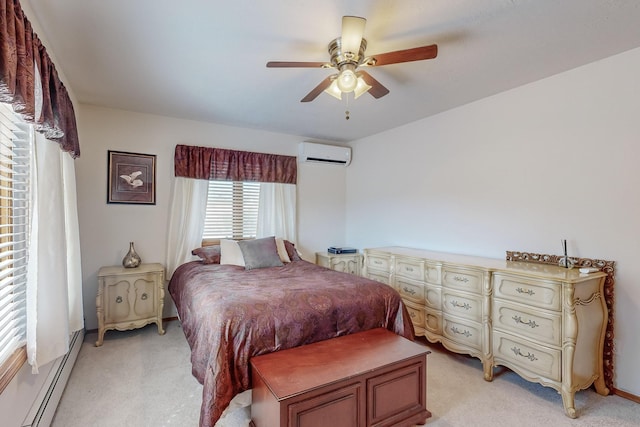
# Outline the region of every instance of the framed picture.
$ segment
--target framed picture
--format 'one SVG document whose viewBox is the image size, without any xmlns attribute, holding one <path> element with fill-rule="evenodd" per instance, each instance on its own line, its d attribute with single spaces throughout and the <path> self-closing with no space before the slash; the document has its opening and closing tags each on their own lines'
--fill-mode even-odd
<svg viewBox="0 0 640 427">
<path fill-rule="evenodd" d="M 134 204 L 145 204 L 156 205 L 156 187 L 155 183 L 156 179 L 156 155 L 133 153 L 108 150 L 108 176 L 107 187 L 108 185 L 107 203 Z"/>
</svg>

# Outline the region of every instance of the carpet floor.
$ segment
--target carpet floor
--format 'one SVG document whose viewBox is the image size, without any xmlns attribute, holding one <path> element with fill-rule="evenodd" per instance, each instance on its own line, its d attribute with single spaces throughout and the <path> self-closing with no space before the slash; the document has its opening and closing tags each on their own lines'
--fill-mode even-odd
<svg viewBox="0 0 640 427">
<path fill-rule="evenodd" d="M 198 426 L 202 387 L 191 374 L 190 350 L 178 321 L 165 322 L 166 335 L 159 336 L 155 325 L 127 332 L 107 331 L 103 347 L 94 347 L 97 333 L 87 333 L 85 339 L 53 420 L 52 427 L 121 427 Z M 525 381 L 507 368 L 496 368 L 493 382 L 484 381 L 481 363 L 475 358 L 447 352 L 441 346 L 417 340 L 431 349 L 427 364 L 427 408 L 433 413 L 426 425 L 434 427 L 472 426 L 511 427 L 611 426 L 622 427 L 640 426 L 640 404 L 618 396 L 600 396 L 591 389 L 578 392 L 575 399 L 579 418 L 571 419 L 565 416 L 560 395 L 553 389 Z M 216 427 L 244 427 L 248 425 L 251 410 L 239 401 L 238 406 L 227 411 Z"/>
</svg>

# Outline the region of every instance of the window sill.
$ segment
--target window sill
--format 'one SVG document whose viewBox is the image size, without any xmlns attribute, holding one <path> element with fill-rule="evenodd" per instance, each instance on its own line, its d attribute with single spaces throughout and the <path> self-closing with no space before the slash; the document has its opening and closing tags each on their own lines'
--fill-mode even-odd
<svg viewBox="0 0 640 427">
<path fill-rule="evenodd" d="M 26 361 L 27 360 L 26 347 L 24 346 L 14 352 L 0 367 L 0 395 L 9 384 L 13 378 L 21 368 Z"/>
</svg>

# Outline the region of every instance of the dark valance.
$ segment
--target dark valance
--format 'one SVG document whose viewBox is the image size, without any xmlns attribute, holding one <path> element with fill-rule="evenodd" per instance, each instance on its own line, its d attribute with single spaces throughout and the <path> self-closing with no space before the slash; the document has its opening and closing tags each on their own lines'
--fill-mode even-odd
<svg viewBox="0 0 640 427">
<path fill-rule="evenodd" d="M 295 156 L 288 156 L 223 149 L 208 147 L 201 147 L 182 145 L 177 145 L 175 150 L 174 165 L 175 176 L 202 179 L 238 181 L 251 181 L 296 184 L 297 180 L 297 160 Z"/>
<path fill-rule="evenodd" d="M 26 121 L 35 125 L 37 131 L 43 133 L 46 138 L 58 142 L 63 150 L 70 153 L 74 158 L 79 156 L 80 152 L 74 108 L 66 88 L 59 79 L 57 71 L 46 50 L 32 28 L 22 9 L 18 0 L 0 0 L 0 102 L 11 104 L 15 112 Z M 36 118 L 36 92 L 41 90 L 42 99 L 42 110 L 40 116 Z M 40 82 L 40 87 L 36 88 L 36 68 Z"/>
</svg>

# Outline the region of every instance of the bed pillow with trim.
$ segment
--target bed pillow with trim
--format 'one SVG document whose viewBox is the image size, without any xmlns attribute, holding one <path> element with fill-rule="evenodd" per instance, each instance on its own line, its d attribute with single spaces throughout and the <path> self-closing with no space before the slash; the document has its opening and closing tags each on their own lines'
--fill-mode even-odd
<svg viewBox="0 0 640 427">
<path fill-rule="evenodd" d="M 221 249 L 220 245 L 211 245 L 202 247 L 192 250 L 192 255 L 198 256 L 202 260 L 203 264 L 220 264 Z"/>
<path fill-rule="evenodd" d="M 259 268 L 282 266 L 284 265 L 278 253 L 275 236 L 251 240 L 239 241 L 238 244 L 242 253 L 246 270 L 249 270 Z"/>
<path fill-rule="evenodd" d="M 284 244 L 289 257 L 292 262 L 294 261 L 298 261 L 302 259 L 299 254 L 293 243 L 287 240 L 284 240 Z"/>
</svg>

